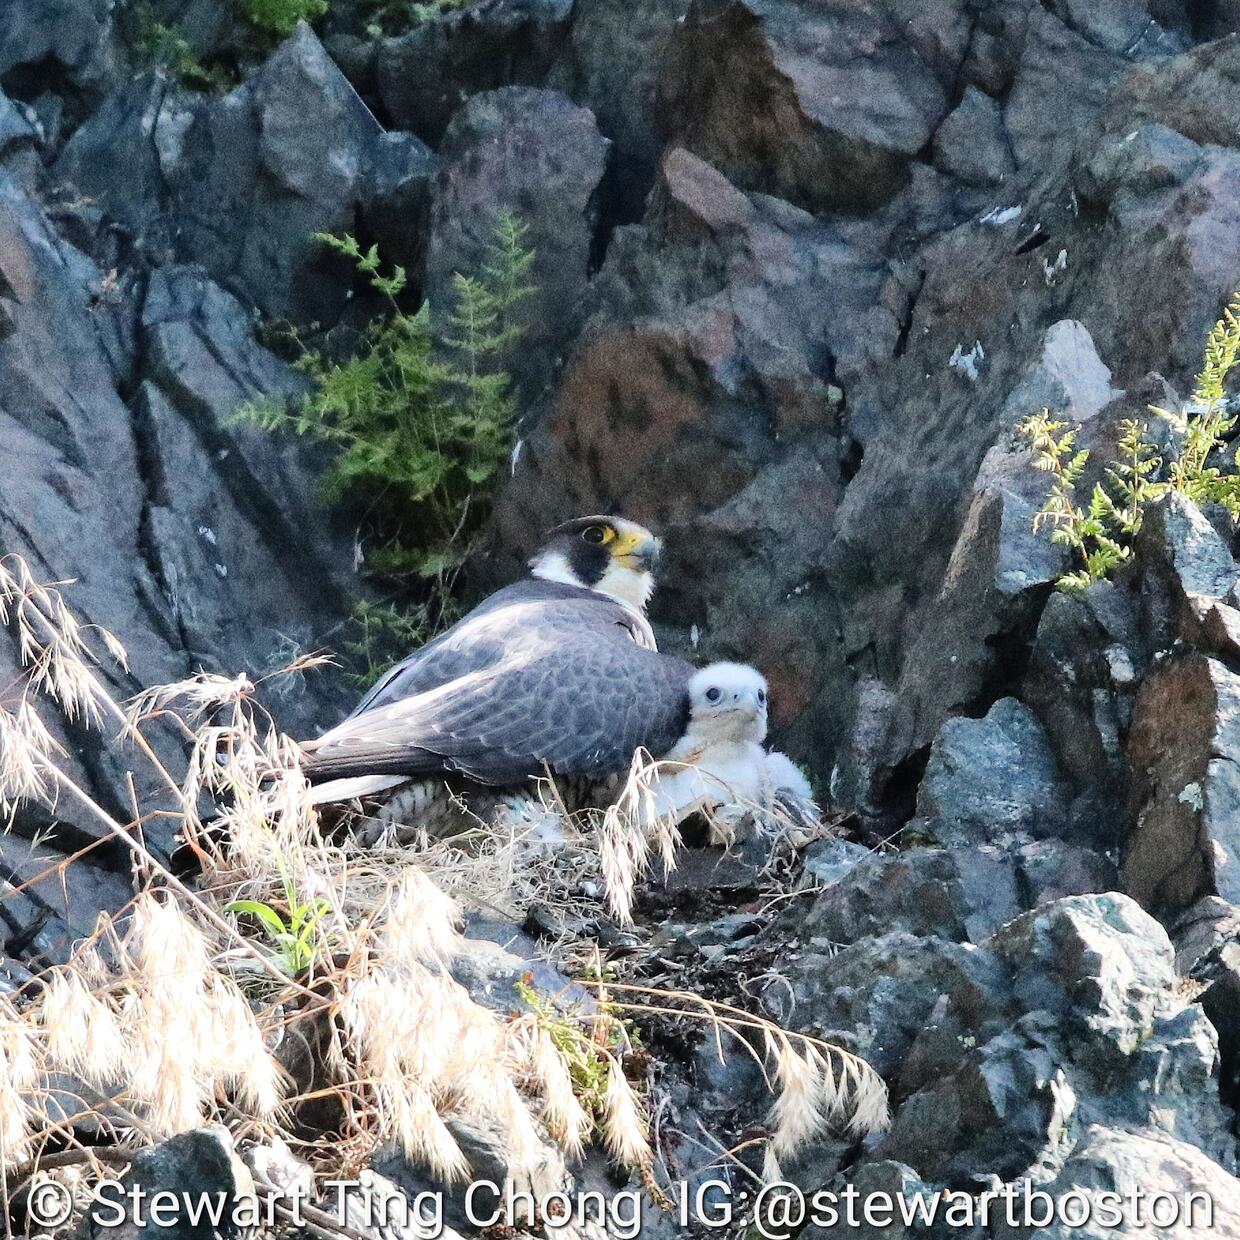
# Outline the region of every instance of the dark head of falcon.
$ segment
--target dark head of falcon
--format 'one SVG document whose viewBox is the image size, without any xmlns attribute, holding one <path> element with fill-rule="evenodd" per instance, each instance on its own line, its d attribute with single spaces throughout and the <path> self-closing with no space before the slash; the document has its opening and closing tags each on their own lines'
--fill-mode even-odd
<svg viewBox="0 0 1240 1240">
<path fill-rule="evenodd" d="M 660 542 L 649 530 L 624 518 L 597 515 L 575 519 L 550 531 L 530 561 L 531 576 L 491 595 L 451 628 L 391 669 L 373 686 L 346 720 L 302 747 L 303 769 L 314 786 L 315 801 L 335 801 L 382 791 L 410 779 L 452 774 L 490 786 L 515 785 L 545 774 L 598 779 L 627 770 L 638 747 L 662 757 L 682 735 L 689 716 L 688 682 L 693 669 L 681 660 L 659 653 L 644 610 L 653 587 Z"/>
<path fill-rule="evenodd" d="M 533 575 L 543 580 L 558 581 L 587 587 L 643 610 L 654 588 L 654 574 L 661 548 L 660 542 L 647 528 L 622 518 L 593 515 L 569 521 L 549 531 L 541 548 L 530 561 Z"/>
</svg>

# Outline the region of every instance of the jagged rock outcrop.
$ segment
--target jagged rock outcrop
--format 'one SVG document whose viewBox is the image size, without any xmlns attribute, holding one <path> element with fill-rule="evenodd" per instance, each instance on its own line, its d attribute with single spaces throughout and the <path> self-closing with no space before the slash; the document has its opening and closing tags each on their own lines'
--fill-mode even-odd
<svg viewBox="0 0 1240 1240">
<path fill-rule="evenodd" d="M 195 262 L 270 317 L 331 323 L 342 313 L 348 293 L 347 269 L 328 255 L 313 233 L 349 231 L 375 188 L 372 177 L 391 160 L 390 148 L 381 147 L 381 128 L 309 28 L 302 25 L 247 81 L 222 97 L 185 92 L 160 73 L 144 75 L 114 95 L 71 136 L 55 164 L 52 175 L 97 200 L 155 261 Z"/>
<path fill-rule="evenodd" d="M 176 680 L 200 668 L 263 676 L 300 651 L 316 648 L 346 612 L 353 589 L 347 545 L 316 498 L 315 468 L 301 448 L 232 423 L 242 403 L 301 389 L 302 379 L 254 341 L 254 313 L 198 270 L 167 266 L 150 273 L 101 209 L 80 201 L 59 212 L 42 202 L 21 158 L 0 179 L 0 430 L 6 452 L 0 503 L 0 555 L 22 555 L 41 580 L 72 580 L 72 605 L 84 623 L 101 625 L 118 636 L 128 651 L 128 669 L 107 664 L 100 670 L 113 695 L 124 701 L 142 687 Z M 63 805 L 51 840 L 32 850 L 26 838 L 47 825 L 42 812 L 23 813 L 2 848 L 7 878 L 48 876 L 5 905 L 11 931 L 41 951 L 90 929 L 99 907 L 117 907 L 127 899 L 129 858 L 114 850 L 95 853 L 104 866 L 65 893 L 53 869 L 59 854 L 107 835 L 98 822 Z M 156 775 L 119 746 L 105 745 L 74 726 L 60 733 L 73 756 L 69 769 L 123 822 L 130 816 L 129 766 L 149 795 Z M 317 700 L 298 693 L 284 704 L 288 729 L 303 731 L 338 714 L 346 700 L 329 675 Z M 0 640 L 0 678 L 12 691 L 20 684 L 18 651 L 7 633 Z M 173 849 L 169 826 L 156 818 L 146 836 L 159 853 Z"/>
<path fill-rule="evenodd" d="M 511 362 L 522 413 L 475 584 L 510 578 L 542 528 L 580 512 L 620 510 L 663 531 L 667 557 L 653 612 L 665 649 L 755 662 L 771 681 L 774 740 L 806 765 L 849 836 L 808 850 L 793 888 L 768 906 L 753 858 L 698 846 L 651 898 L 660 926 L 624 945 L 744 990 L 743 1002 L 866 1054 L 892 1087 L 893 1129 L 861 1147 L 827 1136 L 789 1172 L 804 1187 L 931 1188 L 1027 1178 L 1050 1193 L 1196 1185 L 1215 1195 L 1216 1226 L 1238 1231 L 1234 1105 L 1240 1085 L 1240 868 L 1237 704 L 1240 700 L 1240 538 L 1229 514 L 1173 496 L 1149 511 L 1131 558 L 1111 580 L 1072 594 L 1054 589 L 1069 555 L 1030 525 L 1048 490 L 1015 429 L 1043 406 L 1080 424 L 1089 484 L 1102 475 L 1125 417 L 1145 418 L 1165 453 L 1177 438 L 1147 407 L 1177 408 L 1192 385 L 1207 332 L 1240 278 L 1240 9 L 1228 0 L 938 0 L 918 8 L 843 0 L 478 0 L 372 31 L 365 6 L 339 2 L 317 26 L 268 40 L 215 0 L 153 9 L 235 86 L 207 93 L 151 68 L 109 4 L 12 0 L 0 17 L 0 554 L 21 553 L 42 578 L 74 578 L 73 606 L 126 643 L 131 666 L 103 672 L 118 696 L 204 668 L 260 676 L 290 654 L 337 640 L 357 590 L 350 533 L 317 499 L 322 456 L 236 423 L 240 405 L 304 392 L 306 377 L 259 342 L 258 324 L 287 319 L 341 350 L 380 306 L 313 233 L 348 230 L 409 270 L 408 304 L 450 305 L 453 274 L 476 267 L 505 208 L 520 215 L 536 253 L 523 349 Z M 61 884 L 57 863 L 100 838 L 98 825 L 62 806 L 55 817 L 25 811 L 1 842 L 3 955 L 45 961 L 131 892 L 127 859 L 100 847 Z M 766 1101 L 755 1071 L 693 1045 L 668 1070 L 668 1105 L 680 1132 L 743 1130 Z M 474 996 L 507 1011 L 527 968 L 547 988 L 562 984 L 508 921 L 456 966 Z M 351 697 L 331 676 L 269 697 L 282 727 L 302 735 L 338 716 Z M 76 775 L 123 817 L 128 758 L 65 727 Z M 15 646 L 0 636 L 0 706 L 20 679 Z M 668 1170 L 701 1175 L 701 1149 L 668 1141 Z M 507 1165 L 491 1133 L 468 1137 L 482 1170 Z M 391 1177 L 409 1189 L 430 1183 L 393 1159 Z M 175 844 L 157 819 L 147 837 L 163 853 Z"/>
<path fill-rule="evenodd" d="M 480 9 L 447 9 L 435 20 L 415 23 L 408 32 L 380 40 L 370 69 L 382 107 L 397 125 L 437 144 L 460 105 L 472 95 L 506 86 L 540 84 L 550 69 L 564 39 L 573 5 L 567 0 L 499 0 Z"/>
<path fill-rule="evenodd" d="M 600 190 L 609 146 L 590 113 L 556 92 L 509 87 L 475 95 L 456 113 L 443 138 L 428 230 L 426 294 L 433 306 L 453 306 L 452 280 L 456 272 L 475 272 L 491 260 L 499 217 L 506 212 L 527 224 L 524 242 L 536 255 L 527 280 L 534 291 L 517 312 L 515 320 L 524 327 L 521 353 L 512 368 L 528 399 L 540 393 L 554 374 L 560 355 L 580 325 L 598 220 Z"/>
<path fill-rule="evenodd" d="M 806 956 L 787 971 L 799 1019 L 821 1029 L 862 1031 L 857 1043 L 895 1069 L 897 1106 L 895 1125 L 841 1179 L 864 1184 L 868 1170 L 899 1163 L 930 1189 L 968 1176 L 1029 1177 L 1037 1187 L 1097 1183 L 1072 1178 L 1076 1163 L 1101 1158 L 1102 1148 L 1118 1159 L 1123 1142 L 1172 1151 L 1201 1168 L 1199 1175 L 1221 1177 L 1235 1167 L 1229 1112 L 1216 1100 L 1201 1096 L 1200 1084 L 1214 1073 L 1218 1053 L 1215 1032 L 1198 1007 L 1184 1004 L 1165 932 L 1125 896 L 1106 895 L 1062 899 L 1012 921 L 979 947 L 897 932 L 859 941 L 824 967 L 820 957 Z"/>
</svg>

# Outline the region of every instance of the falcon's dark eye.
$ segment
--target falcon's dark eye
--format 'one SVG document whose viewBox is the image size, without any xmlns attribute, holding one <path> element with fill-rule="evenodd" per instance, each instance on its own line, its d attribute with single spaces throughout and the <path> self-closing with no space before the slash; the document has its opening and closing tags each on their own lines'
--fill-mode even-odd
<svg viewBox="0 0 1240 1240">
<path fill-rule="evenodd" d="M 720 689 L 716 687 L 711 687 L 706 691 L 705 696 L 706 700 L 713 703 L 719 701 L 722 695 Z"/>
<path fill-rule="evenodd" d="M 593 544 L 601 544 L 606 541 L 607 533 L 605 527 L 597 525 L 593 525 L 586 528 L 582 534 L 582 538 L 586 541 Z"/>
<path fill-rule="evenodd" d="M 766 690 L 759 690 L 757 696 L 758 703 L 762 705 L 766 703 L 767 695 Z"/>
</svg>

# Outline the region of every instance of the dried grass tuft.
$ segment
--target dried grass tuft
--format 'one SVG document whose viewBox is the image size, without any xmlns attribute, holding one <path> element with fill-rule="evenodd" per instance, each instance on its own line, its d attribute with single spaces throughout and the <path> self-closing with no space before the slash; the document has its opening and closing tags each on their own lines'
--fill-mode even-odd
<svg viewBox="0 0 1240 1240">
<path fill-rule="evenodd" d="M 13 705 L 0 707 L 0 810 L 64 797 L 132 851 L 141 889 L 130 905 L 12 1000 L 0 996 L 0 1159 L 21 1161 L 71 1137 L 72 1123 L 51 1100 L 81 1085 L 83 1112 L 119 1139 L 158 1139 L 211 1122 L 296 1143 L 299 1096 L 284 1067 L 284 1050 L 312 1027 L 319 1039 L 313 1095 L 337 1099 L 339 1129 L 305 1148 L 332 1171 L 358 1167 L 379 1143 L 391 1140 L 445 1181 L 471 1174 L 448 1121 L 467 1120 L 502 1134 L 515 1177 L 544 1158 L 544 1132 L 574 1157 L 597 1135 L 615 1160 L 650 1174 L 654 1161 L 645 1100 L 625 1075 L 620 1049 L 598 1035 L 599 1014 L 585 1015 L 581 1037 L 565 1037 L 544 1010 L 503 1017 L 479 1005 L 448 971 L 461 946 L 458 897 L 532 900 L 554 883 L 569 892 L 602 871 L 612 908 L 622 920 L 631 917 L 634 886 L 654 858 L 673 866 L 679 841 L 676 821 L 659 812 L 657 763 L 640 753 L 613 806 L 575 814 L 552 789 L 509 803 L 497 820 L 443 842 L 414 834 L 367 849 L 322 833 L 294 744 L 279 733 L 257 702 L 251 680 L 203 674 L 144 692 L 124 711 L 107 689 L 100 668 L 125 656 L 112 635 L 75 621 L 56 587 L 38 584 L 19 558 L 0 559 L 0 621 L 13 626 L 28 673 Z M 772 1115 L 771 1158 L 785 1157 L 829 1124 L 864 1133 L 886 1123 L 886 1091 L 869 1066 L 833 1046 L 781 1031 L 759 1017 L 684 993 L 615 984 L 607 1000 L 609 1012 L 694 1016 L 766 1057 L 780 1093 Z M 65 716 L 97 728 L 107 721 L 144 757 L 175 801 L 182 831 L 202 867 L 200 883 L 192 891 L 70 777 L 62 750 L 37 711 L 40 697 L 50 698 Z M 164 767 L 144 733 L 153 725 L 179 731 L 189 747 L 179 776 Z M 583 1045 L 591 1046 L 600 1091 L 586 1099 L 576 1075 Z M 202 804 L 215 806 L 209 833 L 198 816 Z M 765 1040 L 765 1056 L 746 1040 Z"/>
</svg>

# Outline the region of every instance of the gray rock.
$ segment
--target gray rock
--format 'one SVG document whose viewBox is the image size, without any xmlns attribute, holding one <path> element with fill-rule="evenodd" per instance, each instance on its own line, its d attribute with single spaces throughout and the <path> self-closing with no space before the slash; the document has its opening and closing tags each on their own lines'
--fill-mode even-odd
<svg viewBox="0 0 1240 1240">
<path fill-rule="evenodd" d="M 289 371 L 253 342 L 253 322 L 235 301 L 196 272 L 163 272 L 151 279 L 139 326 L 136 282 L 103 270 L 56 234 L 34 200 L 0 173 L 0 309 L 7 326 L 0 331 L 0 431 L 8 448 L 0 521 L 3 552 L 23 555 L 42 580 L 75 579 L 66 599 L 83 622 L 102 625 L 120 637 L 129 652 L 129 672 L 105 662 L 101 675 L 118 699 L 127 699 L 144 686 L 176 681 L 201 664 L 238 671 L 274 671 L 276 650 L 293 637 L 315 647 L 348 607 L 348 556 L 316 502 L 311 472 L 298 452 L 228 424 L 237 404 L 264 392 L 288 391 Z M 130 816 L 129 770 L 148 809 L 160 804 L 154 773 L 123 745 L 97 745 L 75 731 L 61 731 L 71 756 L 67 770 L 125 822 Z M 18 830 L 24 837 L 54 825 L 53 847 L 68 852 L 99 837 L 101 826 L 62 800 L 55 821 L 30 807 L 19 815 Z M 286 719 L 291 731 L 327 721 L 344 706 L 325 681 L 326 698 L 300 697 Z M 98 887 L 88 877 L 76 907 L 113 902 L 104 891 L 130 862 L 108 857 Z M 147 841 L 159 852 L 172 850 L 171 820 L 156 817 L 147 825 Z M 0 676 L 15 684 L 16 653 L 6 633 L 0 640 Z M 155 729 L 151 738 L 175 766 L 181 739 Z M 137 417 L 122 397 L 141 376 L 147 378 Z M 222 558 L 202 531 L 218 526 L 231 545 Z M 192 636 L 180 627 L 179 605 L 192 617 Z M 68 919 L 74 930 L 86 930 L 80 911 Z M 144 374 L 134 373 L 140 340 Z"/>
<path fill-rule="evenodd" d="M 1132 828 L 1126 843 L 1121 871 L 1123 888 L 1148 908 L 1170 914 L 1179 913 L 1204 895 L 1217 894 L 1234 903 L 1240 898 L 1240 842 L 1235 835 L 1240 794 L 1240 678 L 1216 660 L 1194 655 L 1165 662 L 1150 674 L 1137 697 L 1127 748 L 1132 777 L 1128 806 Z"/>
<path fill-rule="evenodd" d="M 140 239 L 153 254 L 170 253 L 172 226 L 163 220 L 164 174 L 160 136 L 166 130 L 165 109 L 175 107 L 176 94 L 163 73 L 145 73 L 107 97 L 91 117 L 72 134 L 52 168 L 56 180 L 104 205 L 111 216 Z"/>
<path fill-rule="evenodd" d="M 1175 947 L 1177 971 L 1183 975 L 1189 975 L 1196 965 L 1216 949 L 1232 939 L 1240 937 L 1240 908 L 1216 896 L 1206 896 L 1187 909 L 1167 927 Z"/>
<path fill-rule="evenodd" d="M 1186 498 L 1173 492 L 1153 508 L 1138 537 L 1135 553 L 1141 572 L 1141 584 L 1147 628 L 1154 628 L 1165 619 L 1172 633 L 1199 649 L 1217 648 L 1223 656 L 1231 652 L 1228 632 L 1234 632 L 1236 615 L 1234 590 L 1240 581 L 1240 567 L 1233 559 L 1229 547 L 1198 508 Z"/>
<path fill-rule="evenodd" d="M 1049 480 L 1032 466 L 1026 446 L 1000 441 L 985 453 L 973 483 L 972 493 L 935 602 L 934 619 L 912 644 L 898 689 L 912 744 L 923 745 L 948 714 L 969 710 L 1002 671 L 1000 666 L 1026 639 L 1050 586 L 1070 567 L 1065 550 L 1032 526 L 1046 496 Z M 1012 426 L 1031 410 L 1046 407 L 1063 410 L 1066 416 L 1087 424 L 1120 394 L 1111 384 L 1112 373 L 1099 356 L 1091 335 L 1079 321 L 1065 319 L 1052 324 L 1043 337 L 1041 352 L 1027 366 L 1006 397 L 1002 420 Z"/>
<path fill-rule="evenodd" d="M 474 95 L 453 119 L 440 146 L 440 170 L 431 206 L 427 261 L 426 296 L 434 308 L 453 305 L 452 280 L 455 273 L 475 274 L 490 257 L 498 216 L 509 210 L 528 227 L 525 244 L 536 252 L 528 282 L 538 291 L 520 306 L 516 319 L 525 329 L 514 371 L 525 393 L 538 393 L 550 378 L 560 353 L 580 324 L 608 146 L 590 112 L 555 92 L 515 87 Z"/>
<path fill-rule="evenodd" d="M 1128 898 L 1110 894 L 1068 898 L 1027 914 L 999 931 L 994 940 L 995 950 L 1016 968 L 1015 993 L 1026 1011 L 1043 1011 L 1078 1022 L 1065 1032 L 1080 1034 L 1079 1051 L 1098 1047 L 1107 1057 L 1128 1058 L 1139 1048 L 1155 1018 L 1169 1011 L 1175 979 L 1173 950 L 1162 927 Z"/>
<path fill-rule="evenodd" d="M 37 130 L 23 110 L 0 91 L 0 156 L 5 156 L 18 147 L 34 143 L 38 136 Z"/>
<path fill-rule="evenodd" d="M 1128 55 L 1140 52 L 1146 55 L 1159 51 L 1168 55 L 1182 50 L 1183 44 L 1174 30 L 1166 30 L 1159 23 L 1175 23 L 1178 15 L 1176 5 L 1164 5 L 1146 0 L 1121 0 L 1105 5 L 1092 4 L 1087 0 L 1055 0 L 1047 7 L 1057 14 L 1066 25 L 1093 44 L 1113 53 Z"/>
<path fill-rule="evenodd" d="M 998 1240 L 1029 1236 L 1033 1240 L 1130 1240 L 1149 1235 L 1157 1219 L 1157 1232 L 1171 1240 L 1186 1240 L 1205 1231 L 1224 1237 L 1240 1235 L 1240 1192 L 1233 1177 L 1199 1150 L 1170 1134 L 1150 1131 L 1140 1132 L 1092 1124 L 1061 1169 L 1053 1177 L 1035 1176 L 1034 1186 L 1053 1201 L 1067 1202 L 1070 1214 L 1034 1231 L 1010 1227 L 1003 1218 L 993 1233 Z M 1101 1206 L 1105 1198 L 1114 1207 L 1116 1194 L 1127 1202 L 1138 1202 L 1136 1210 L 1126 1209 L 1118 1226 L 1110 1225 Z M 1036 1199 L 1040 1205 L 1035 1221 L 1046 1215 L 1045 1199 Z"/>
<path fill-rule="evenodd" d="M 1003 127 L 1002 112 L 1000 104 L 970 84 L 956 107 L 935 131 L 933 146 L 935 164 L 944 172 L 971 186 L 992 186 L 1000 184 L 1016 169 Z"/>
<path fill-rule="evenodd" d="M 1130 132 L 1139 122 L 1148 121 L 1166 126 L 1194 143 L 1235 147 L 1240 130 L 1240 110 L 1231 94 L 1240 76 L 1240 41 L 1232 30 L 1230 36 L 1195 47 L 1172 59 L 1156 59 L 1133 69 L 1108 102 L 1104 120 L 1109 130 Z"/>
<path fill-rule="evenodd" d="M 1057 840 L 1041 840 L 1010 851 L 990 846 L 950 849 L 909 848 L 897 853 L 871 855 L 831 881 L 806 912 L 797 914 L 796 928 L 810 945 L 848 944 L 866 936 L 897 930 L 981 944 L 996 930 L 1029 908 L 1068 896 L 1105 890 L 1113 883 L 1114 870 L 1094 852 Z"/>
<path fill-rule="evenodd" d="M 603 134 L 614 143 L 609 181 L 617 215 L 624 220 L 640 219 L 664 144 L 658 94 L 675 34 L 689 7 L 689 0 L 578 0 L 572 7 L 572 23 L 546 84 L 564 92 L 593 111 Z"/>
<path fill-rule="evenodd" d="M 49 5 L 43 0 L 9 0 L 0 11 L 0 75 L 11 79 L 50 66 L 90 100 L 97 100 L 124 72 L 124 59 L 117 42 L 112 5 L 102 0 L 63 0 Z"/>
<path fill-rule="evenodd" d="M 804 874 L 809 881 L 820 884 L 833 884 L 844 878 L 857 866 L 871 859 L 874 855 L 870 850 L 845 840 L 830 839 L 816 842 L 806 849 L 802 862 Z"/>
<path fill-rule="evenodd" d="M 184 256 L 204 263 L 215 277 L 241 291 L 269 316 L 331 321 L 343 305 L 342 285 L 311 234 L 350 229 L 362 194 L 380 127 L 307 27 L 302 24 L 239 92 L 243 96 L 233 105 L 231 97 L 199 110 L 184 138 L 180 159 L 164 172 L 172 186 L 176 212 L 186 217 L 179 236 Z M 240 198 L 245 204 L 246 230 L 220 235 L 218 213 Z M 252 171 L 235 161 L 253 159 Z M 234 106 L 249 116 L 236 116 Z"/>
<path fill-rule="evenodd" d="M 1024 24 L 1014 23 L 1003 33 L 1022 40 L 1004 110 L 1005 127 L 1019 169 L 1038 167 L 1044 173 L 1067 168 L 1072 153 L 1062 139 L 1067 132 L 1081 133 L 1103 109 L 1112 90 L 1131 66 L 1123 55 L 1105 49 L 1076 31 L 1048 6 L 1030 14 Z M 1055 98 L 1057 107 L 1046 106 L 1049 98 Z"/>
<path fill-rule="evenodd" d="M 901 1071 L 900 1092 L 909 1095 L 899 1108 L 890 1134 L 877 1145 L 875 1155 L 908 1163 L 929 1179 L 950 1181 L 962 1175 L 995 1175 L 1007 1180 L 1059 1164 L 1092 1123 L 1105 1123 L 1189 1142 L 1228 1169 L 1236 1163 L 1229 1115 L 1209 1086 L 1219 1063 L 1214 1031 L 1197 1006 L 1187 1006 L 1174 969 L 1171 945 L 1159 926 L 1124 896 L 1111 894 L 1063 899 L 1024 916 L 1000 930 L 988 947 L 1007 967 L 1011 990 L 981 992 L 987 1008 L 969 1023 L 955 1010 L 954 995 L 931 1015 L 909 1051 Z"/>
<path fill-rule="evenodd" d="M 362 206 L 362 215 L 367 229 L 374 237 L 385 260 L 416 272 L 421 269 L 432 186 L 439 162 L 428 147 L 411 133 L 390 132 L 381 135 L 377 143 Z"/>
<path fill-rule="evenodd" d="M 590 1011 L 594 1002 L 588 991 L 571 981 L 549 962 L 533 940 L 513 924 L 475 916 L 467 921 L 467 937 L 449 966 L 454 980 L 466 988 L 475 1002 L 502 1014 L 522 1010 L 525 1005 L 517 988 L 518 981 L 525 981 L 544 998 L 568 1008 Z"/>
<path fill-rule="evenodd" d="M 1191 977 L 1203 987 L 1197 999 L 1218 1034 L 1220 1062 L 1219 1084 L 1223 1096 L 1230 1105 L 1235 1106 L 1240 1088 L 1240 935 L 1233 921 L 1231 935 L 1193 965 Z"/>
<path fill-rule="evenodd" d="M 69 863 L 69 854 L 38 840 L 27 840 L 12 832 L 0 836 L 0 935 L 6 951 L 42 965 L 63 963 L 72 953 L 75 943 L 94 932 L 99 911 L 122 908 L 134 895 L 133 879 L 127 866 L 110 867 Z"/>
<path fill-rule="evenodd" d="M 933 821 L 926 827 L 934 837 L 946 843 L 976 844 L 1028 837 L 1043 838 L 1062 829 L 1067 814 L 1068 800 L 1062 777 L 1043 730 L 1032 710 L 1012 698 L 999 700 L 982 720 L 959 718 L 946 721 L 934 743 L 918 797 L 918 814 Z"/>
<path fill-rule="evenodd" d="M 152 275 L 143 311 L 144 381 L 135 399 L 135 420 L 149 475 L 146 519 L 152 563 L 188 654 L 198 663 L 223 670 L 219 652 L 228 649 L 231 670 L 247 670 L 257 678 L 277 669 L 294 651 L 315 649 L 350 601 L 351 552 L 314 499 L 314 457 L 297 444 L 233 422 L 236 411 L 249 402 L 303 391 L 305 382 L 254 342 L 252 318 L 237 301 L 194 269 L 169 267 Z M 284 727 L 304 734 L 323 707 L 277 683 Z M 333 698 L 330 679 L 321 686 Z"/>
<path fill-rule="evenodd" d="M 1200 146 L 1167 126 L 1148 122 L 1124 134 L 1109 134 L 1084 166 L 1079 181 L 1082 196 L 1090 201 L 1109 203 L 1117 193 L 1126 192 L 1141 195 L 1182 184 L 1196 170 L 1202 155 Z"/>
<path fill-rule="evenodd" d="M 930 1016 L 946 1004 L 970 1030 L 994 1018 L 1007 996 L 1005 971 L 994 957 L 975 946 L 895 931 L 876 937 L 863 939 L 831 956 L 807 950 L 782 954 L 777 972 L 783 980 L 773 980 L 761 990 L 761 1001 L 769 1016 L 797 1027 L 811 1027 L 862 1055 L 884 1076 L 896 1076 Z"/>
<path fill-rule="evenodd" d="M 140 532 L 144 502 L 141 463 L 133 441 L 130 413 L 117 391 L 117 378 L 100 326 L 105 314 L 92 311 L 92 291 L 103 287 L 104 273 L 56 235 L 36 203 L 0 172 L 0 303 L 7 326 L 0 332 L 0 431 L 7 448 L 0 526 L 4 553 L 23 554 L 41 580 L 75 579 L 71 600 L 78 616 L 120 635 L 128 649 L 132 676 L 112 665 L 100 670 L 118 697 L 128 698 L 140 684 L 175 680 L 188 669 L 175 649 L 175 632 L 141 553 Z M 68 744 L 76 754 L 67 769 L 112 806 L 124 806 L 126 797 L 122 755 Z M 0 638 L 0 680 L 16 684 L 18 655 L 7 633 Z M 91 838 L 100 830 L 63 807 L 63 817 Z M 32 811 L 26 835 L 47 824 Z M 167 842 L 156 823 L 150 834 L 158 847 Z M 123 303 L 116 309 L 132 321 L 133 307 Z"/>
<path fill-rule="evenodd" d="M 416 1240 L 433 1228 L 440 1240 L 462 1240 L 460 1233 L 450 1226 L 440 1225 L 436 1208 L 428 1203 L 412 1209 L 410 1203 L 417 1200 L 416 1191 L 411 1197 L 392 1180 L 370 1168 L 362 1169 L 355 1181 L 343 1181 L 341 1187 L 334 1191 L 339 1195 L 328 1202 L 328 1213 L 337 1218 L 354 1233 L 370 1240 Z"/>
<path fill-rule="evenodd" d="M 999 926 L 1022 911 L 1015 860 L 997 848 L 962 851 L 913 849 L 890 855 L 876 855 L 856 865 L 818 896 L 798 926 L 810 943 L 848 944 L 867 936 L 898 930 L 920 935 L 934 935 L 958 941 L 982 942 Z"/>
<path fill-rule="evenodd" d="M 510 85 L 541 85 L 563 42 L 573 6 L 569 0 L 500 0 L 494 3 L 453 8 L 429 20 L 417 23 L 406 33 L 380 41 L 375 68 L 377 90 L 384 107 L 399 127 L 411 130 L 430 143 L 438 143 L 454 113 L 470 96 Z"/>
<path fill-rule="evenodd" d="M 1109 809 L 1099 816 L 1113 817 L 1125 783 L 1127 770 L 1123 741 L 1131 716 L 1132 705 L 1146 661 L 1137 607 L 1130 592 L 1109 582 L 1098 582 L 1085 591 L 1053 593 L 1040 617 L 1021 692 L 1022 698 L 1037 712 L 1060 764 L 1077 787 L 1097 789 Z M 1107 829 L 1092 836 L 1112 846 L 1116 840 L 1110 823 L 1099 823 Z"/>
<path fill-rule="evenodd" d="M 1020 881 L 1027 905 L 1034 907 L 1065 897 L 1114 890 L 1117 884 L 1115 864 L 1096 851 L 1062 840 L 1050 839 L 1023 844 L 1016 852 Z"/>
<path fill-rule="evenodd" d="M 852 1189 L 858 1194 L 858 1200 L 881 1193 L 910 1200 L 930 1189 L 909 1166 L 889 1161 L 875 1161 L 861 1164 L 844 1172 L 831 1181 L 828 1188 L 842 1199 L 844 1193 Z M 812 1222 L 801 1234 L 804 1240 L 831 1240 L 843 1236 L 859 1237 L 863 1240 L 903 1240 L 913 1232 L 898 1220 L 889 1224 L 883 1223 L 877 1211 L 873 1216 L 876 1221 L 872 1223 L 865 1219 L 863 1212 L 858 1210 L 859 1225 L 853 1226 L 848 1221 L 845 1213 L 835 1225 L 819 1226 Z"/>
<path fill-rule="evenodd" d="M 691 5 L 673 52 L 665 90 L 666 125 L 672 139 L 710 161 L 738 186 L 779 196 L 811 210 L 864 209 L 880 204 L 907 184 L 910 159 L 925 147 L 949 108 L 944 84 L 963 60 L 967 45 L 967 23 L 962 7 L 945 0 L 928 6 L 906 22 L 881 9 L 831 2 L 810 9 L 779 0 L 727 3 L 702 0 Z M 761 109 L 751 106 L 755 96 L 767 100 Z"/>
<path fill-rule="evenodd" d="M 192 95 L 169 88 L 160 75 L 151 75 L 112 98 L 72 137 L 56 167 L 57 175 L 103 203 L 157 257 L 169 251 L 180 261 L 202 263 L 216 280 L 237 291 L 271 317 L 334 322 L 348 297 L 339 265 L 331 261 L 312 234 L 353 229 L 356 212 L 368 193 L 382 128 L 322 48 L 314 33 L 303 23 L 246 82 L 224 96 Z"/>
<path fill-rule="evenodd" d="M 231 1134 L 221 1125 L 213 1125 L 178 1135 L 138 1155 L 120 1183 L 145 1191 L 148 1203 L 155 1193 L 172 1195 L 161 1199 L 170 1207 L 162 1216 L 176 1219 L 168 1225 L 157 1226 L 149 1217 L 145 1225 L 127 1221 L 116 1227 L 92 1227 L 91 1234 L 97 1238 L 112 1236 L 127 1240 L 139 1236 L 158 1234 L 173 1240 L 228 1240 L 241 1234 L 230 1218 L 245 1200 L 256 1196 L 251 1173 L 236 1155 Z M 208 1199 L 225 1203 L 218 1229 L 207 1218 L 190 1212 L 196 1200 Z M 111 1201 L 119 1200 L 113 1192 Z"/>
</svg>

